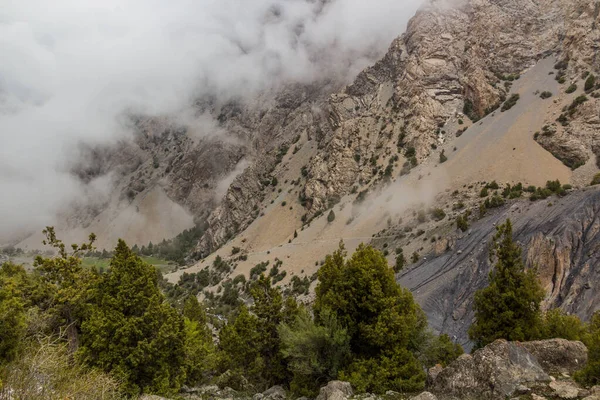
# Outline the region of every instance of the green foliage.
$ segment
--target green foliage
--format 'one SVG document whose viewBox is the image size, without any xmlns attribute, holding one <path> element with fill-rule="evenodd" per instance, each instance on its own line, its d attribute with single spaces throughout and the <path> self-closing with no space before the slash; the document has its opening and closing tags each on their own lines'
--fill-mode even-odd
<svg viewBox="0 0 600 400">
<path fill-rule="evenodd" d="M 474 301 L 475 321 L 469 330 L 469 336 L 475 343 L 476 347 L 482 347 L 499 338 L 522 341 L 534 339 L 540 336 L 541 323 L 540 306 L 544 293 L 533 270 L 525 270 L 521 254 L 521 248 L 512 240 L 512 223 L 508 220 L 498 227 L 490 253 L 490 259 L 496 258 L 496 263 L 489 275 L 489 286 L 476 292 Z"/>
<path fill-rule="evenodd" d="M 415 147 L 408 147 L 405 152 L 405 158 L 410 159 L 416 156 L 416 151 Z"/>
<path fill-rule="evenodd" d="M 548 98 L 552 97 L 553 94 L 549 91 L 544 91 L 540 94 L 540 98 L 544 99 L 548 99 Z"/>
<path fill-rule="evenodd" d="M 81 245 L 71 244 L 72 253 L 68 252 L 64 243 L 57 238 L 53 227 L 48 227 L 42 231 L 45 236 L 44 244 L 55 248 L 58 253 L 56 257 L 46 258 L 38 255 L 34 261 L 34 269 L 40 277 L 40 283 L 47 293 L 48 301 L 48 308 L 44 310 L 54 321 L 53 330 L 57 333 L 63 329 L 66 329 L 71 351 L 76 351 L 78 340 L 78 333 L 82 318 L 86 312 L 85 307 L 91 296 L 91 289 L 99 279 L 99 275 L 93 270 L 83 268 L 81 264 L 81 255 L 86 252 L 94 250 L 93 244 L 96 238 L 94 234 L 89 235 L 89 241 Z"/>
<path fill-rule="evenodd" d="M 459 215 L 456 219 L 457 229 L 459 229 L 463 232 L 467 231 L 469 227 L 469 223 L 468 219 L 469 217 L 469 213 Z"/>
<path fill-rule="evenodd" d="M 412 255 L 411 258 L 412 263 L 417 263 L 419 261 L 420 257 L 419 253 L 415 251 Z"/>
<path fill-rule="evenodd" d="M 486 188 L 493 190 L 497 190 L 499 189 L 499 185 L 498 184 L 495 180 L 490 183 L 486 185 Z"/>
<path fill-rule="evenodd" d="M 293 299 L 289 298 L 284 301 L 280 289 L 272 286 L 270 278 L 261 275 L 259 279 L 253 283 L 250 290 L 254 303 L 250 311 L 242 304 L 235 320 L 224 327 L 219 334 L 218 370 L 221 372 L 230 371 L 230 380 L 226 383 L 235 389 L 244 389 L 244 377 L 250 383 L 255 390 L 263 390 L 277 383 L 281 383 L 285 380 L 287 371 L 285 362 L 280 349 L 281 342 L 279 336 L 278 327 L 280 323 L 291 323 L 297 314 L 297 305 Z"/>
<path fill-rule="evenodd" d="M 589 92 L 593 90 L 595 86 L 596 80 L 595 76 L 593 74 L 589 74 L 586 80 L 584 88 L 585 92 Z"/>
<path fill-rule="evenodd" d="M 127 393 L 134 395 L 142 392 L 163 394 L 176 392 L 185 378 L 185 334 L 183 318 L 166 302 L 158 287 L 157 275 L 153 267 L 145 263 L 127 247 L 124 241 L 119 240 L 108 271 L 96 285 L 89 309 L 89 316 L 82 324 L 82 334 L 79 355 L 88 365 L 110 373 L 122 380 Z"/>
<path fill-rule="evenodd" d="M 480 192 L 480 197 L 484 198 L 485 196 L 486 198 L 489 194 L 488 189 L 487 187 L 483 187 Z"/>
<path fill-rule="evenodd" d="M 7 262 L 0 267 L 0 366 L 5 363 L 14 359 L 25 335 L 26 325 L 25 310 L 26 298 L 24 298 L 23 285 L 27 279 L 27 275 L 23 267 Z"/>
<path fill-rule="evenodd" d="M 501 108 L 502 113 L 503 112 L 508 110 L 512 108 L 517 102 L 520 98 L 520 95 L 518 94 L 513 94 L 509 99 L 504 102 Z"/>
<path fill-rule="evenodd" d="M 216 365 L 216 356 L 211 332 L 206 323 L 206 315 L 204 314 L 197 320 L 184 317 L 184 324 L 185 340 L 184 344 L 185 362 L 185 370 L 186 374 L 185 383 L 189 385 L 196 385 L 200 384 L 204 381 L 207 374 L 213 371 Z"/>
<path fill-rule="evenodd" d="M 243 384 L 242 376 L 252 381 L 257 381 L 264 366 L 257 344 L 260 340 L 260 336 L 258 328 L 259 322 L 257 317 L 251 314 L 246 306 L 242 304 L 235 319 L 222 328 L 219 334 L 218 371 L 222 372 L 229 371 L 233 378 L 226 383 L 235 389 L 248 389 Z"/>
<path fill-rule="evenodd" d="M 598 174 L 595 174 L 591 182 L 590 183 L 591 186 L 600 184 L 600 173 L 596 173 Z"/>
<path fill-rule="evenodd" d="M 470 118 L 473 122 L 477 122 L 480 118 L 480 117 L 475 109 L 473 102 L 469 99 L 467 97 L 464 101 L 463 112 L 466 116 Z"/>
<path fill-rule="evenodd" d="M 578 317 L 574 315 L 568 315 L 559 309 L 554 309 L 546 312 L 543 317 L 543 326 L 541 334 L 541 339 L 561 338 L 569 340 L 580 340 L 584 339 L 586 327 Z"/>
<path fill-rule="evenodd" d="M 372 247 L 361 244 L 349 259 L 345 260 L 346 253 L 342 244 L 334 254 L 327 256 L 324 264 L 318 272 L 319 283 L 316 288 L 315 313 L 319 316 L 324 309 L 334 312 L 351 337 L 350 344 L 354 359 L 341 376 L 349 380 L 359 390 L 363 388 L 380 394 L 388 390 L 414 390 L 423 387 L 425 375 L 411 351 L 415 348 L 413 339 L 420 335 L 426 324 L 424 315 L 420 308 L 414 301 L 411 292 L 398 286 L 384 256 Z"/>
<path fill-rule="evenodd" d="M 330 223 L 334 221 L 335 219 L 335 214 L 333 210 L 330 210 L 330 211 L 327 217 L 327 221 Z"/>
<path fill-rule="evenodd" d="M 406 349 L 402 348 L 394 348 L 388 352 L 380 354 L 379 356 L 370 358 L 358 358 L 345 370 L 341 372 L 340 377 L 341 380 L 349 381 L 357 392 L 384 393 L 389 390 L 400 392 L 415 392 L 423 389 L 426 376 L 420 364 L 414 355 Z"/>
<path fill-rule="evenodd" d="M 430 213 L 432 217 L 435 221 L 439 221 L 443 220 L 446 216 L 446 214 L 443 209 L 439 208 L 435 208 L 431 210 Z"/>
<path fill-rule="evenodd" d="M 446 152 L 443 150 L 442 150 L 439 157 L 439 162 L 442 163 L 446 162 L 447 161 L 447 157 L 444 153 Z"/>
<path fill-rule="evenodd" d="M 292 377 L 290 388 L 296 396 L 306 396 L 315 397 L 320 387 L 326 385 L 329 381 L 337 379 L 339 370 L 350 360 L 350 336 L 345 328 L 339 323 L 335 314 L 329 310 L 324 309 L 319 318 L 321 324 L 316 323 L 305 308 L 301 308 L 294 321 L 288 324 L 284 323 L 280 325 L 278 330 L 282 345 L 281 351 L 288 364 Z"/>
<path fill-rule="evenodd" d="M 420 341 L 419 351 L 418 352 L 420 361 L 425 368 L 430 368 L 438 364 L 445 367 L 465 352 L 460 344 L 453 343 L 448 334 L 436 335 L 430 331 L 426 331 Z"/>
<path fill-rule="evenodd" d="M 500 207 L 505 204 L 505 200 L 500 196 L 498 195 L 494 195 L 490 198 L 487 198 L 484 203 L 485 208 L 487 209 L 496 208 Z"/>
<path fill-rule="evenodd" d="M 591 386 L 600 384 L 600 312 L 596 311 L 589 322 L 588 329 L 583 340 L 588 349 L 588 361 L 585 367 L 574 375 L 575 379 L 580 382 Z"/>
<path fill-rule="evenodd" d="M 396 257 L 394 267 L 394 272 L 397 273 L 401 272 L 404 267 L 406 264 L 406 259 L 404 255 L 403 249 L 400 248 L 396 250 Z"/>
<path fill-rule="evenodd" d="M 61 337 L 49 336 L 39 336 L 34 340 L 29 340 L 25 342 L 19 357 L 9 364 L 0 373 L 0 398 L 21 400 L 50 399 L 120 400 L 124 398 L 118 380 L 103 372 L 87 368 L 84 364 L 73 358 L 68 346 Z"/>
<path fill-rule="evenodd" d="M 577 85 L 574 83 L 567 88 L 565 92 L 568 94 L 574 93 L 577 89 Z"/>
</svg>

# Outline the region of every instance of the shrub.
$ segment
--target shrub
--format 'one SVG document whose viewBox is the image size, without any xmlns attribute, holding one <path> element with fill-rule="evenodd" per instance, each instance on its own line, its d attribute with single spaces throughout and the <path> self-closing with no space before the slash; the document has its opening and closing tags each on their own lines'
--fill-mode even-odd
<svg viewBox="0 0 600 400">
<path fill-rule="evenodd" d="M 600 173 L 596 173 L 598 174 L 595 174 L 590 184 L 591 186 L 600 184 Z"/>
<path fill-rule="evenodd" d="M 440 154 L 439 159 L 440 163 L 443 163 L 447 161 L 447 156 L 445 156 L 444 151 L 443 149 Z"/>
<path fill-rule="evenodd" d="M 436 221 L 440 221 L 446 217 L 446 214 L 443 209 L 439 208 L 435 208 L 430 211 L 432 218 Z"/>
<path fill-rule="evenodd" d="M 577 89 L 577 85 L 574 83 L 567 88 L 565 92 L 568 94 L 574 93 Z"/>
<path fill-rule="evenodd" d="M 505 101 L 501 108 L 502 113 L 503 112 L 506 111 L 510 109 L 516 104 L 520 97 L 520 95 L 518 94 L 513 94 L 509 99 Z"/>
<path fill-rule="evenodd" d="M 590 74 L 587 79 L 586 79 L 584 88 L 585 92 L 589 92 L 593 90 L 595 86 L 596 79 L 594 75 Z"/>
<path fill-rule="evenodd" d="M 600 312 L 595 312 L 589 323 L 588 331 L 583 339 L 588 349 L 588 361 L 585 367 L 574 375 L 575 379 L 580 382 L 590 386 L 600 384 Z"/>
<path fill-rule="evenodd" d="M 548 91 L 544 91 L 540 94 L 540 98 L 544 99 L 548 99 L 548 98 L 552 97 L 552 93 Z"/>
<path fill-rule="evenodd" d="M 487 187 L 483 187 L 481 190 L 479 195 L 483 198 L 483 197 L 487 197 L 489 194 L 488 189 Z"/>
<path fill-rule="evenodd" d="M 468 230 L 469 226 L 468 219 L 468 215 L 459 215 L 456 220 L 457 228 L 458 230 L 459 228 L 462 232 L 466 232 Z"/>
<path fill-rule="evenodd" d="M 402 248 L 398 248 L 397 250 L 396 248 L 396 256 L 394 268 L 394 272 L 398 273 L 401 272 L 404 267 L 406 263 L 406 259 L 404 255 L 403 250 Z"/>
<path fill-rule="evenodd" d="M 499 185 L 498 184 L 495 180 L 493 181 L 487 185 L 486 186 L 488 189 L 495 190 L 499 189 Z"/>
<path fill-rule="evenodd" d="M 419 261 L 420 257 L 419 253 L 415 251 L 412 255 L 411 258 L 412 263 L 417 263 Z"/>
<path fill-rule="evenodd" d="M 415 147 L 408 147 L 405 152 L 405 157 L 408 159 L 410 159 L 416 156 L 416 151 Z"/>
<path fill-rule="evenodd" d="M 334 221 L 336 216 L 335 215 L 334 211 L 332 210 L 331 209 L 327 217 L 327 221 L 330 223 Z"/>
</svg>

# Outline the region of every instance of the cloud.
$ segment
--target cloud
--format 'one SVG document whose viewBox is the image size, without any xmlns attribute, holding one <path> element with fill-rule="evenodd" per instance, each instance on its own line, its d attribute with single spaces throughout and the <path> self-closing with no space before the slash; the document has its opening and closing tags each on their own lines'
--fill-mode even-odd
<svg viewBox="0 0 600 400">
<path fill-rule="evenodd" d="M 127 136 L 130 130 L 123 118 L 127 113 L 154 115 L 185 115 L 193 99 L 209 94 L 219 99 L 248 96 L 290 81 L 306 82 L 325 77 L 347 80 L 383 53 L 393 38 L 403 31 L 407 21 L 419 5 L 420 0 L 146 0 L 54 0 L 50 6 L 46 0 L 20 0 L 4 4 L 0 10 L 0 158 L 0 234 L 51 222 L 54 214 L 76 197 L 90 194 L 69 172 L 69 166 L 78 160 L 80 144 L 106 144 Z"/>
</svg>

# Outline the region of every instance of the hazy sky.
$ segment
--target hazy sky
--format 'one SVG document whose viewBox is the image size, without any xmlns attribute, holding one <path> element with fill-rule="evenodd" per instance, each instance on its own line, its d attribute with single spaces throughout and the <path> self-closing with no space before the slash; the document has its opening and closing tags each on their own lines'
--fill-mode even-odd
<svg viewBox="0 0 600 400">
<path fill-rule="evenodd" d="M 108 143 L 127 134 L 122 117 L 125 111 L 149 114 L 182 113 L 192 98 L 208 92 L 221 96 L 244 95 L 292 80 L 307 81 L 323 76 L 344 77 L 348 79 L 383 53 L 393 39 L 404 31 L 407 20 L 415 13 L 419 0 L 163 0 L 1 0 L 0 12 L 0 233 L 50 222 L 55 212 L 75 197 L 84 196 L 85 189 L 68 172 L 69 166 L 78 159 L 77 143 Z"/>
</svg>

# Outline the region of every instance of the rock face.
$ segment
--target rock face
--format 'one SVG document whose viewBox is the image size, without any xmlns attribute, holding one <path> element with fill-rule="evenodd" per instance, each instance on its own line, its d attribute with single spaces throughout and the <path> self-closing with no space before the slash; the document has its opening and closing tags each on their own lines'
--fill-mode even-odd
<svg viewBox="0 0 600 400">
<path fill-rule="evenodd" d="M 575 314 L 586 321 L 600 306 L 600 293 L 592 289 L 600 278 L 600 271 L 593 266 L 600 264 L 600 256 L 595 249 L 600 245 L 600 190 L 592 188 L 559 199 L 555 198 L 534 202 L 527 200 L 514 202 L 499 209 L 473 224 L 468 232 L 459 237 L 451 250 L 441 255 L 430 254 L 426 263 L 422 263 L 403 274 L 400 283 L 411 290 L 427 314 L 429 323 L 436 329 L 456 338 L 466 348 L 470 347 L 467 331 L 473 319 L 472 304 L 474 292 L 487 285 L 488 274 L 491 268 L 489 260 L 489 245 L 497 225 L 511 218 L 515 239 L 523 248 L 523 256 L 528 267 L 537 267 L 540 280 L 547 296 L 543 304 L 544 308 L 560 308 L 567 312 Z"/>
<path fill-rule="evenodd" d="M 551 340 L 534 341 L 522 343 L 522 346 L 531 354 L 535 357 L 545 371 L 552 375 L 571 374 L 580 369 L 587 363 L 588 354 L 586 346 L 582 343 L 578 341 L 570 341 L 563 339 L 553 339 Z"/>
<path fill-rule="evenodd" d="M 280 97 L 283 103 L 266 125 L 256 125 L 258 132 L 255 137 L 264 137 L 259 143 L 268 144 L 277 137 L 283 143 L 298 132 L 306 132 L 319 143 L 306 167 L 306 181 L 302 183 L 300 197 L 309 217 L 318 214 L 352 191 L 366 192 L 383 179 L 383 171 L 388 166 L 410 170 L 411 166 L 427 157 L 436 146 L 452 139 L 459 128 L 459 119 L 470 122 L 463 112 L 475 121 L 498 107 L 509 94 L 511 81 L 542 58 L 557 53 L 560 60 L 570 60 L 559 70 L 567 83 L 579 79 L 584 71 L 600 71 L 600 65 L 596 54 L 599 35 L 597 5 L 589 0 L 546 0 L 542 1 L 498 0 L 467 0 L 450 2 L 430 0 L 410 22 L 406 33 L 394 40 L 384 58 L 359 74 L 353 82 L 341 91 L 332 91 L 328 99 L 312 95 L 315 90 L 289 91 Z M 234 181 L 224 200 L 209 218 L 209 229 L 198 247 L 202 254 L 214 249 L 254 220 L 261 189 L 257 181 L 274 166 L 269 160 L 269 151 L 258 152 L 252 167 Z M 593 157 L 594 133 L 598 120 L 598 100 L 589 96 L 588 101 L 573 112 L 569 128 L 557 127 L 554 136 L 539 135 L 539 143 L 568 165 L 575 168 Z"/>
<path fill-rule="evenodd" d="M 342 400 L 350 398 L 353 394 L 353 390 L 351 385 L 349 382 L 337 381 L 330 381 L 326 386 L 321 388 L 316 400 Z"/>
<path fill-rule="evenodd" d="M 493 343 L 477 351 L 472 355 L 464 354 L 439 373 L 433 383 L 432 390 L 436 394 L 464 399 L 473 398 L 503 398 L 515 394 L 521 385 L 545 382 L 550 382 L 550 377 L 542 368 L 534 356 L 518 343 L 497 340 Z"/>
</svg>

